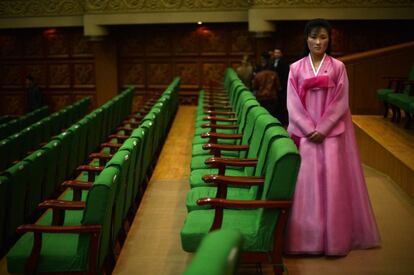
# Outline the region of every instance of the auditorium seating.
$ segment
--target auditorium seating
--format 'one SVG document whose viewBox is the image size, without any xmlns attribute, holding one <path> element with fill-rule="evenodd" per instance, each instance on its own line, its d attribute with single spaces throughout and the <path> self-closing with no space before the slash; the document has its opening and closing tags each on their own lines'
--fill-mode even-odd
<svg viewBox="0 0 414 275">
<path fill-rule="evenodd" d="M 12 120 L 7 121 L 6 123 L 0 122 L 0 140 L 5 138 L 20 131 L 24 128 L 45 117 L 49 114 L 49 110 L 48 106 L 44 106 L 42 107 L 37 109 L 18 118 L 16 118 Z M 4 120 L 8 120 L 7 116 Z"/>
<path fill-rule="evenodd" d="M 232 69 L 228 69 L 224 81 L 224 86 L 228 88 L 229 100 L 225 102 L 226 94 L 220 91 L 220 100 L 214 100 L 214 94 L 209 95 L 210 101 L 200 100 L 195 127 L 198 134 L 209 143 L 200 146 L 202 139 L 194 138 L 191 166 L 190 181 L 191 189 L 187 192 L 186 203 L 188 214 L 181 231 L 182 246 L 185 251 L 194 252 L 199 246 L 202 239 L 210 232 L 221 228 L 236 230 L 242 234 L 244 241 L 242 248 L 242 261 L 246 263 L 271 263 L 276 274 L 283 274 L 283 264 L 281 255 L 282 249 L 283 232 L 291 204 L 300 162 L 300 157 L 296 146 L 278 120 L 268 113 L 256 100 L 247 89 L 240 85 Z M 213 117 L 203 118 L 222 122 L 220 126 L 236 126 L 226 133 L 218 133 L 214 132 L 204 133 L 197 131 L 203 111 L 211 107 L 216 108 L 223 107 L 233 113 L 219 112 Z M 231 115 L 236 119 L 227 120 L 223 117 Z M 210 129 L 216 129 L 217 124 L 210 124 Z M 214 101 L 215 105 L 210 104 Z"/>
<path fill-rule="evenodd" d="M 58 200 L 47 200 L 39 204 L 40 208 L 49 210 L 34 224 L 19 226 L 18 231 L 23 235 L 7 254 L 8 269 L 9 273 L 34 272 L 83 272 L 89 274 L 100 273 L 113 258 L 113 251 L 120 238 L 125 238 L 125 222 L 131 209 L 136 209 L 135 204 L 141 195 L 143 182 L 146 174 L 143 163 L 148 160 L 144 156 L 156 158 L 178 106 L 178 96 L 179 78 L 176 78 L 161 96 L 155 100 L 148 113 L 139 124 L 129 125 L 130 135 L 124 130 L 117 130 L 125 121 L 129 114 L 132 101 L 132 90 L 127 91 L 111 100 L 112 104 L 104 105 L 85 117 L 87 142 L 80 145 L 82 138 L 72 139 L 72 146 L 85 146 L 90 161 L 85 165 L 78 166 L 76 180 L 68 180 L 64 182 L 65 191 L 60 195 Z M 78 123 L 79 127 L 71 129 L 78 135 L 82 126 Z M 140 114 L 133 114 L 129 119 L 139 118 Z M 42 250 L 38 245 L 43 237 Z M 55 142 L 60 145 L 62 141 L 56 138 Z M 129 99 L 124 101 L 121 96 Z M 91 147 L 95 153 L 91 154 Z M 62 240 L 63 247 L 58 240 Z M 71 161 L 68 157 L 66 163 Z M 106 143 L 105 138 L 110 138 Z M 31 232 L 35 232 L 35 237 Z"/>
<path fill-rule="evenodd" d="M 202 241 L 189 265 L 185 270 L 184 275 L 227 275 L 236 274 L 242 245 L 243 243 L 243 239 L 240 233 L 234 230 L 218 230 L 207 235 Z"/>
<path fill-rule="evenodd" d="M 280 138 L 273 141 L 268 153 L 269 157 L 265 165 L 265 172 L 260 199 L 254 200 L 231 200 L 223 198 L 204 198 L 197 201 L 198 205 L 209 205 L 215 209 L 192 210 L 187 216 L 181 231 L 182 248 L 188 252 L 194 252 L 198 247 L 203 237 L 209 232 L 220 228 L 237 230 L 242 234 L 245 241 L 242 250 L 245 256 L 242 262 L 265 262 L 274 265 L 275 274 L 282 274 L 283 270 L 282 254 L 283 233 L 295 186 L 297 174 L 299 169 L 300 157 L 296 147 L 290 138 Z M 226 183 L 232 185 L 231 181 Z"/>
<path fill-rule="evenodd" d="M 0 172 L 9 167 L 14 163 L 20 160 L 31 151 L 38 149 L 41 145 L 41 143 L 46 142 L 51 139 L 52 136 L 60 133 L 64 129 L 78 120 L 86 114 L 90 102 L 90 98 L 84 98 L 73 104 L 38 121 L 31 124 L 22 130 L 0 141 Z M 38 110 L 47 110 L 47 107 L 46 107 Z"/>
<path fill-rule="evenodd" d="M 390 106 L 392 110 L 392 121 L 399 122 L 401 117 L 401 110 L 404 111 L 407 118 L 406 123 L 406 129 L 410 125 L 412 114 L 414 114 L 411 104 L 414 104 L 414 64 L 409 73 L 408 78 L 404 77 L 385 77 L 383 78 L 388 79 L 389 83 L 388 88 L 384 89 L 377 89 L 377 95 L 378 99 L 384 104 L 384 117 L 387 117 Z"/>
</svg>

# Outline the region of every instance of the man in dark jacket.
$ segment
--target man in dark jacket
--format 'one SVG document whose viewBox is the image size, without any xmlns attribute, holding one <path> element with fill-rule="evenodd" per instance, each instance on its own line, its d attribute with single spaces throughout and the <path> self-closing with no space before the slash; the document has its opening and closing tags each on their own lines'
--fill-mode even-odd
<svg viewBox="0 0 414 275">
<path fill-rule="evenodd" d="M 26 76 L 27 96 L 27 112 L 30 112 L 35 110 L 41 107 L 42 105 L 42 94 L 38 86 L 34 80 L 33 76 L 29 75 Z"/>
<path fill-rule="evenodd" d="M 286 104 L 287 90 L 287 84 L 289 72 L 289 65 L 286 61 L 280 49 L 274 49 L 272 56 L 272 70 L 276 72 L 279 78 L 281 86 L 276 103 L 275 111 L 275 115 L 280 121 L 284 125 L 288 125 L 288 113 Z"/>
</svg>

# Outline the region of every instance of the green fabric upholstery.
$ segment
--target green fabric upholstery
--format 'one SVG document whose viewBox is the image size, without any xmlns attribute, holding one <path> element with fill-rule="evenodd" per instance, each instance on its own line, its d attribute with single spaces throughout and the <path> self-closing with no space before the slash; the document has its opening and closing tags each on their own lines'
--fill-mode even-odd
<svg viewBox="0 0 414 275">
<path fill-rule="evenodd" d="M 218 230 L 208 234 L 202 241 L 190 264 L 184 273 L 184 275 L 230 275 L 236 273 L 241 247 L 243 243 L 242 235 L 237 230 Z"/>
<path fill-rule="evenodd" d="M 269 152 L 269 157 L 265 167 L 265 182 L 261 198 L 263 200 L 270 200 L 291 199 L 293 194 L 300 163 L 300 157 L 296 147 L 290 138 L 279 138 L 272 142 Z M 272 250 L 273 237 L 274 231 L 278 218 L 279 210 L 275 209 L 241 209 L 237 210 L 229 209 L 224 209 L 222 229 L 234 229 L 241 232 L 245 241 L 243 245 L 243 251 L 264 252 Z M 181 231 L 181 236 L 182 246 L 185 251 L 192 252 L 197 249 L 201 241 L 207 234 L 211 227 L 214 216 L 215 210 L 201 210 L 191 211 L 187 216 Z"/>
<path fill-rule="evenodd" d="M 114 217 L 113 233 L 112 240 L 117 240 L 118 237 L 122 229 L 122 223 L 126 215 L 126 207 L 127 199 L 126 201 L 128 185 L 128 174 L 131 162 L 130 159 L 130 155 L 129 151 L 125 150 L 119 150 L 106 165 L 106 167 L 116 167 L 120 171 L 119 178 L 119 186 L 115 194 L 115 201 L 116 201 Z"/>
<path fill-rule="evenodd" d="M 117 183 L 119 171 L 116 167 L 105 168 L 98 177 L 88 194 L 86 201 L 86 206 L 84 211 L 66 211 L 65 214 L 64 226 L 77 225 L 100 224 L 102 228 L 99 254 L 98 255 L 98 271 L 102 266 L 104 257 L 108 254 L 110 244 L 109 241 L 111 214 L 115 190 Z M 36 272 L 75 272 L 86 271 L 89 255 L 89 236 L 86 234 L 58 234 L 46 233 L 42 235 L 42 248 Z M 26 260 L 29 257 L 33 243 L 33 233 L 25 233 L 18 241 L 9 252 L 7 256 L 7 265 L 9 273 L 23 273 Z M 50 210 L 37 223 L 41 225 L 50 225 L 52 217 Z"/>
<path fill-rule="evenodd" d="M 256 167 L 247 167 L 243 170 L 240 170 L 240 176 L 263 176 L 266 163 L 270 157 L 268 152 L 273 141 L 280 138 L 287 138 L 288 134 L 285 129 L 277 124 L 278 122 L 275 118 L 270 115 L 263 115 L 257 123 L 254 137 L 252 140 L 252 145 L 253 149 L 249 151 L 248 158 L 257 158 L 258 160 Z M 189 179 L 193 188 L 187 192 L 186 202 L 187 210 L 191 211 L 199 209 L 208 209 L 210 206 L 201 206 L 197 205 L 197 200 L 201 198 L 209 197 L 213 194 L 216 195 L 216 187 L 203 182 L 201 173 L 205 172 L 205 170 L 194 170 L 193 176 L 198 178 Z M 247 199 L 258 199 L 257 195 L 260 195 L 259 188 L 254 186 L 250 188 L 229 187 L 227 191 L 227 198 L 236 199 L 238 198 L 242 200 Z M 234 173 L 235 169 L 226 168 L 226 175 Z"/>
<path fill-rule="evenodd" d="M 29 179 L 27 189 L 27 196 L 25 201 L 26 205 L 25 213 L 31 213 L 36 209 L 38 204 L 42 201 L 43 193 L 43 185 L 46 167 L 46 155 L 43 150 L 39 150 L 34 152 L 23 160 L 28 163 L 28 175 Z"/>
<path fill-rule="evenodd" d="M 5 239 L 13 239 L 14 236 L 16 236 L 16 230 L 19 225 L 23 224 L 28 217 L 31 213 L 27 213 L 26 210 L 25 203 L 23 203 L 28 195 L 29 173 L 29 164 L 25 161 L 21 161 L 6 170 L 4 174 L 9 180 L 7 188 L 7 197 L 5 202 L 6 210 L 6 220 Z"/>
<path fill-rule="evenodd" d="M 7 193 L 7 187 L 10 183 L 9 182 L 9 178 L 4 175 L 0 175 L 0 204 L 1 202 L 0 209 L 0 253 L 3 253 L 6 247 L 6 243 L 5 234 L 7 224 L 6 223 L 6 210 L 7 206 L 6 203 L 8 194 Z"/>
</svg>

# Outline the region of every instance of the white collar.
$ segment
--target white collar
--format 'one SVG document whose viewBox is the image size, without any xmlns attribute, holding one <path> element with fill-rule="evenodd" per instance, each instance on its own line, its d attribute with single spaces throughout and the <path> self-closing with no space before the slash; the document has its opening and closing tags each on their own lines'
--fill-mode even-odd
<svg viewBox="0 0 414 275">
<path fill-rule="evenodd" d="M 326 56 L 326 52 L 324 55 L 320 63 L 318 69 L 317 67 L 317 71 L 315 68 L 313 64 L 311 55 L 309 52 L 309 61 L 313 70 L 315 76 L 317 76 L 319 71 L 322 66 L 323 63 Z"/>
</svg>

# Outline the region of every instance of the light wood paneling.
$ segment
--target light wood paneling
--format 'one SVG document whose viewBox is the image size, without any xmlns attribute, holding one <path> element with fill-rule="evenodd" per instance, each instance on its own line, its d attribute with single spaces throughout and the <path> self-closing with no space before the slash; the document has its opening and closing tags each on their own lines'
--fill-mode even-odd
<svg viewBox="0 0 414 275">
<path fill-rule="evenodd" d="M 358 144 L 362 161 L 366 164 L 378 170 L 387 175 L 393 180 L 410 196 L 414 199 L 414 130 L 409 131 L 379 116 L 353 116 Z"/>
</svg>

